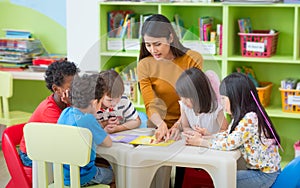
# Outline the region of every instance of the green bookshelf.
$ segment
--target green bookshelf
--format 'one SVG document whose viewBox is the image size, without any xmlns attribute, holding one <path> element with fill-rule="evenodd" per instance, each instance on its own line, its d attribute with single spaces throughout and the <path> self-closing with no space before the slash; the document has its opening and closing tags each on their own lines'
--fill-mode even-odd
<svg viewBox="0 0 300 188">
<path fill-rule="evenodd" d="M 222 55 L 204 55 L 205 62 L 204 69 L 214 69 L 219 75 L 222 78 L 234 71 L 237 66 L 252 66 L 256 73 L 257 78 L 261 81 L 271 81 L 273 85 L 270 106 L 266 108 L 280 134 L 285 152 L 281 153 L 283 165 L 289 162 L 294 156 L 293 145 L 295 141 L 300 139 L 300 114 L 288 113 L 281 112 L 281 97 L 279 89 L 280 80 L 290 77 L 300 78 L 300 4 L 284 4 L 280 3 L 274 4 L 233 4 L 211 3 L 185 3 L 181 2 L 171 3 L 120 2 L 104 2 L 96 1 L 99 7 L 93 8 L 96 2 L 78 2 L 75 6 L 71 0 L 66 1 L 70 4 L 72 12 L 67 16 L 71 21 L 76 12 L 81 11 L 81 7 L 86 6 L 91 8 L 84 12 L 85 21 L 81 21 L 80 27 L 84 26 L 86 30 L 94 31 L 95 26 L 99 28 L 87 39 L 99 42 L 98 51 L 92 58 L 98 70 L 112 68 L 118 65 L 127 65 L 138 62 L 138 52 L 108 51 L 106 38 L 107 34 L 107 13 L 112 10 L 133 10 L 136 14 L 161 13 L 173 21 L 174 14 L 179 14 L 180 18 L 184 21 L 185 28 L 198 27 L 198 18 L 202 16 L 211 16 L 215 18 L 215 24 L 222 23 L 223 27 L 223 48 Z M 240 39 L 238 35 L 238 26 L 237 19 L 244 17 L 251 17 L 253 29 L 262 30 L 276 29 L 280 32 L 276 55 L 269 58 L 248 58 L 241 56 L 240 49 Z M 68 54 L 70 56 L 76 58 L 79 47 L 86 39 L 78 39 L 75 36 L 69 40 L 74 43 L 69 47 Z M 139 109 L 143 109 L 143 102 L 138 92 L 138 98 L 135 104 Z M 74 24 L 69 27 L 74 31 L 74 27 L 80 28 Z"/>
</svg>

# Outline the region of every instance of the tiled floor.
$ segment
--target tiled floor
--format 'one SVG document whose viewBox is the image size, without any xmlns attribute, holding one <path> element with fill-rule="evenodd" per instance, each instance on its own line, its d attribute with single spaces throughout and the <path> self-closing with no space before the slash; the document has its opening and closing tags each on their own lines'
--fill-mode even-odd
<svg viewBox="0 0 300 188">
<path fill-rule="evenodd" d="M 6 185 L 9 181 L 10 177 L 6 164 L 3 154 L 2 149 L 0 151 L 0 188 L 5 188 Z"/>
</svg>

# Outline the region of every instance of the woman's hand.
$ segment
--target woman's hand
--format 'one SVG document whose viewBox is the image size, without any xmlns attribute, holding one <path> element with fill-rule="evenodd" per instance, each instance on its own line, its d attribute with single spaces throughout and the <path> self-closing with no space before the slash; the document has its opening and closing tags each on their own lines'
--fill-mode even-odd
<svg viewBox="0 0 300 188">
<path fill-rule="evenodd" d="M 180 134 L 180 130 L 175 124 L 169 129 L 170 139 L 176 140 L 180 140 L 181 138 Z"/>
<path fill-rule="evenodd" d="M 170 138 L 170 134 L 166 123 L 163 120 L 162 122 L 157 129 L 156 128 L 155 135 L 156 141 L 157 143 L 160 142 L 167 140 Z"/>
</svg>

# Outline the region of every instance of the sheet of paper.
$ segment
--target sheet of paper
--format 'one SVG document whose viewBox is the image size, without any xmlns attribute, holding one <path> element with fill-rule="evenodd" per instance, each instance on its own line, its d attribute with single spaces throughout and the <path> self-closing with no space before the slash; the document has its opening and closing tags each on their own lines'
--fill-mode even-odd
<svg viewBox="0 0 300 188">
<path fill-rule="evenodd" d="M 138 135 L 121 134 L 120 134 L 110 134 L 110 136 L 113 142 L 128 143 L 139 137 Z"/>
<path fill-rule="evenodd" d="M 128 143 L 131 143 L 129 144 L 139 145 L 143 145 L 160 146 L 167 146 L 173 143 L 174 142 L 176 141 L 172 140 L 169 140 L 166 142 L 163 141 L 163 142 L 156 143 L 155 140 L 156 142 L 155 136 L 139 136 L 139 137 L 135 139 Z"/>
</svg>

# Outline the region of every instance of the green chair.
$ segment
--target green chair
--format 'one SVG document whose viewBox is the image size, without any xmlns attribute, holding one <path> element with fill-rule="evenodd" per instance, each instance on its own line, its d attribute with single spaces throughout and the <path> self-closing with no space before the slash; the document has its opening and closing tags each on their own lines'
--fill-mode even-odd
<svg viewBox="0 0 300 188">
<path fill-rule="evenodd" d="M 20 111 L 9 111 L 9 106 L 8 99 L 13 96 L 13 78 L 11 73 L 7 72 L 0 71 L 0 120 L 0 124 L 2 124 L 8 126 L 24 123 L 26 123 L 29 119 L 31 115 L 31 113 Z"/>
<path fill-rule="evenodd" d="M 50 187 L 60 188 L 64 187 L 63 164 L 67 164 L 70 165 L 70 178 L 71 188 L 76 188 L 80 187 L 80 173 L 79 171 L 80 167 L 87 165 L 90 160 L 92 141 L 92 135 L 89 129 L 71 126 L 48 123 L 27 123 L 24 128 L 24 134 L 26 143 L 27 153 L 30 158 L 37 163 L 37 173 L 38 187 L 48 187 L 48 171 L 46 162 L 53 163 L 53 172 L 54 182 Z M 94 188 L 109 188 L 109 186 L 101 184 L 99 185 L 88 186 Z"/>
</svg>

